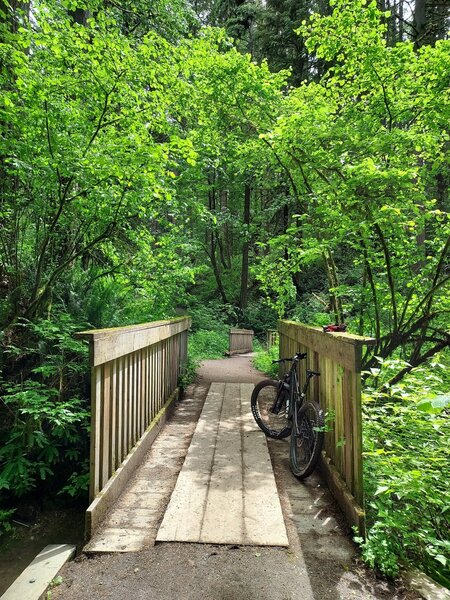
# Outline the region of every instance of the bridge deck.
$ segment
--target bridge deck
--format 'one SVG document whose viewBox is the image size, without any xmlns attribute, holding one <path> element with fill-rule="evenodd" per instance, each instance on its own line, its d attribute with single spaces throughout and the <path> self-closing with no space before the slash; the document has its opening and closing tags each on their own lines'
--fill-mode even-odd
<svg viewBox="0 0 450 600">
<path fill-rule="evenodd" d="M 227 544 L 287 546 L 288 540 L 265 436 L 255 424 L 250 411 L 250 396 L 254 384 L 212 383 L 193 437 L 190 443 L 197 415 L 195 404 L 181 403 L 175 417 L 165 426 L 165 434 L 158 437 L 142 465 L 119 500 L 85 550 L 89 552 L 118 552 L 137 551 L 150 546 L 156 541 L 174 541 Z M 167 510 L 158 533 L 158 525 L 167 506 Z M 180 464 L 184 459 L 183 467 L 179 475 Z"/>
<path fill-rule="evenodd" d="M 184 464 L 157 536 L 157 541 L 168 541 L 222 544 L 288 546 L 287 536 L 265 436 L 255 424 L 250 411 L 250 396 L 254 385 L 233 383 L 212 383 L 204 408 L 193 438 Z"/>
</svg>

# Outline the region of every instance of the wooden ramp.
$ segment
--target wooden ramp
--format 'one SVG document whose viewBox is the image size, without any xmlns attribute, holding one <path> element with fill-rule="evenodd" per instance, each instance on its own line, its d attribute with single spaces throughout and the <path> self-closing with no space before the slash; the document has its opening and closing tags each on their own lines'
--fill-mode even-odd
<svg viewBox="0 0 450 600">
<path fill-rule="evenodd" d="M 221 544 L 276 546 L 288 546 L 288 540 L 265 436 L 253 420 L 250 409 L 250 399 L 253 384 L 223 383 L 212 383 L 197 427 L 162 523 L 155 540 L 159 542 L 189 542 Z"/>
</svg>

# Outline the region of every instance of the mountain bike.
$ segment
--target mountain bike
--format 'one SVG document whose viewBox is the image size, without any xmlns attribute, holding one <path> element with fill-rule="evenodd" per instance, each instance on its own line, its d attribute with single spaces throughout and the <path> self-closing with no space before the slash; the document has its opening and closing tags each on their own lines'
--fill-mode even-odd
<svg viewBox="0 0 450 600">
<path fill-rule="evenodd" d="M 300 390 L 297 369 L 299 361 L 306 359 L 307 353 L 298 353 L 293 357 L 276 360 L 272 363 L 291 363 L 289 370 L 281 380 L 264 380 L 256 385 L 251 396 L 251 407 L 253 415 L 257 424 L 267 436 L 277 439 L 287 438 L 291 434 L 290 445 L 290 469 L 297 478 L 302 479 L 310 475 L 318 462 L 324 439 L 324 414 L 317 402 L 305 399 L 311 379 L 321 374 L 307 368 L 305 382 Z"/>
</svg>

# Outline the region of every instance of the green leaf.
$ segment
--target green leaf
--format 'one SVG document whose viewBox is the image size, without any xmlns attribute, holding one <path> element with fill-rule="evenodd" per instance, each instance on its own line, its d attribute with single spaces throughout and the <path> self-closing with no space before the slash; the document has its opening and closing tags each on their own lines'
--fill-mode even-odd
<svg viewBox="0 0 450 600">
<path fill-rule="evenodd" d="M 439 414 L 450 405 L 450 394 L 440 394 L 433 397 L 429 397 L 424 399 L 417 403 L 417 407 L 420 411 L 431 414 Z"/>
<path fill-rule="evenodd" d="M 390 486 L 379 486 L 375 492 L 374 495 L 376 496 L 378 495 L 387 493 L 391 491 L 391 490 Z"/>
</svg>

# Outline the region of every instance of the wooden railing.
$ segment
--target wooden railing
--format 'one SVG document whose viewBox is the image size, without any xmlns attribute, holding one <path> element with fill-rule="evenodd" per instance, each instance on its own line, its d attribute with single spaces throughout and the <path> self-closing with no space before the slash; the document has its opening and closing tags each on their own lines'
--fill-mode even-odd
<svg viewBox="0 0 450 600">
<path fill-rule="evenodd" d="M 291 357 L 297 352 L 307 352 L 307 360 L 299 363 L 300 376 L 303 381 L 305 368 L 310 368 L 321 373 L 320 377 L 311 380 L 310 397 L 318 402 L 327 416 L 327 429 L 322 460 L 322 467 L 329 486 L 344 512 L 350 525 L 355 525 L 362 531 L 364 525 L 363 498 L 361 388 L 361 375 L 362 347 L 375 344 L 375 340 L 343 333 L 324 333 L 322 330 L 291 321 L 279 321 L 278 329 L 280 334 L 280 357 Z"/>
<path fill-rule="evenodd" d="M 79 332 L 76 336 L 90 341 L 91 383 L 91 403 L 90 506 L 87 513 L 87 536 L 89 537 L 103 516 L 118 496 L 165 421 L 167 410 L 178 394 L 178 380 L 187 357 L 187 332 L 191 320 L 186 317 L 126 327 Z"/>
<path fill-rule="evenodd" d="M 271 347 L 279 343 L 279 334 L 277 330 L 270 329 L 266 331 L 266 342 L 267 350 L 270 350 Z"/>
<path fill-rule="evenodd" d="M 253 347 L 253 338 L 254 334 L 253 330 L 231 328 L 229 334 L 229 355 L 240 353 L 252 352 Z"/>
</svg>

